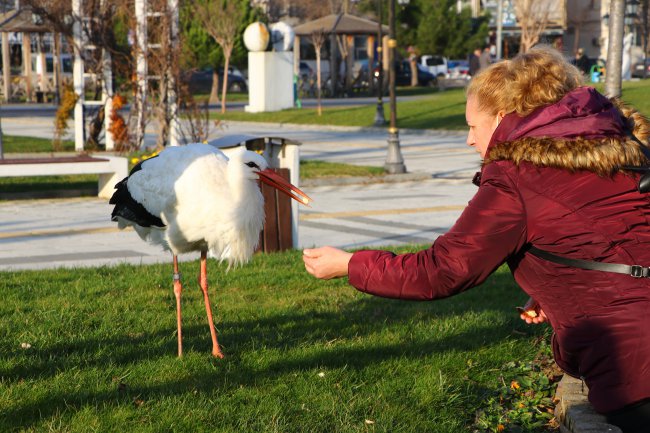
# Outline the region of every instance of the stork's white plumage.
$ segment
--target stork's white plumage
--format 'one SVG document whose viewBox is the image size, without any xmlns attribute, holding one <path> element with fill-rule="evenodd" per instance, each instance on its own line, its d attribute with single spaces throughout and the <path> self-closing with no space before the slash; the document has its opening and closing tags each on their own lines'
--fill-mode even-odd
<svg viewBox="0 0 650 433">
<path fill-rule="evenodd" d="M 236 266 L 247 262 L 255 250 L 264 221 L 264 202 L 257 181 L 261 180 L 304 204 L 308 204 L 311 199 L 298 189 L 268 169 L 266 160 L 256 153 L 239 148 L 228 157 L 212 146 L 200 144 L 166 148 L 156 157 L 146 160 L 133 168 L 129 176 L 116 185 L 116 191 L 110 201 L 115 207 L 112 213 L 112 221 L 117 221 L 120 229 L 131 225 L 142 239 L 159 245 L 172 252 L 174 265 L 174 290 L 177 302 L 178 352 L 182 357 L 182 342 L 180 302 L 182 289 L 177 259 L 178 254 L 194 251 L 201 251 L 201 274 L 199 280 L 203 291 L 213 344 L 213 356 L 223 357 L 217 341 L 207 290 L 206 260 L 208 253 L 217 259 Z"/>
</svg>

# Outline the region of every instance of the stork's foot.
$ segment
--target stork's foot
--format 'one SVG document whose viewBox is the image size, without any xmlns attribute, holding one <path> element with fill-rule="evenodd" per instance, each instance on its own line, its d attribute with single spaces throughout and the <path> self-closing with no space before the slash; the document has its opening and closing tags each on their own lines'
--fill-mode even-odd
<svg viewBox="0 0 650 433">
<path fill-rule="evenodd" d="M 224 355 L 219 347 L 213 348 L 212 355 L 216 358 L 223 359 L 224 357 Z"/>
</svg>

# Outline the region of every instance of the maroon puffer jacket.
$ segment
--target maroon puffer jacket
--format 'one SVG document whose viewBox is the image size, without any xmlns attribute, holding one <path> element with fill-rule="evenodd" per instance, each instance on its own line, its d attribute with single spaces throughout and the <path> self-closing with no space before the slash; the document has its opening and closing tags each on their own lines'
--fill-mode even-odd
<svg viewBox="0 0 650 433">
<path fill-rule="evenodd" d="M 621 274 L 579 269 L 551 263 L 525 252 L 530 245 L 566 257 L 615 263 L 650 266 L 650 195 L 637 192 L 637 176 L 616 171 L 618 166 L 639 166 L 645 161 L 637 144 L 624 136 L 624 118 L 611 102 L 591 88 L 578 88 L 555 104 L 536 111 L 524 118 L 509 114 L 495 131 L 482 172 L 480 187 L 454 226 L 428 249 L 414 254 L 395 255 L 384 251 L 361 251 L 354 254 L 349 265 L 349 282 L 361 291 L 390 298 L 427 300 L 447 297 L 480 284 L 506 260 L 519 286 L 541 305 L 555 331 L 553 346 L 557 364 L 571 375 L 584 378 L 590 390 L 589 399 L 598 412 L 608 412 L 650 396 L 650 279 L 638 279 Z M 637 113 L 634 117 L 634 132 L 644 143 L 650 131 L 649 123 Z"/>
</svg>

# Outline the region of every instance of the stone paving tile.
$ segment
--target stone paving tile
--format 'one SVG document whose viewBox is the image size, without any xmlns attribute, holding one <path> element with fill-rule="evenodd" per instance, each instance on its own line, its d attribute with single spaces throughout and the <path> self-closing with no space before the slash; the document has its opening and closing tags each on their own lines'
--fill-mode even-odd
<svg viewBox="0 0 650 433">
<path fill-rule="evenodd" d="M 622 433 L 618 427 L 608 424 L 604 415 L 596 413 L 588 401 L 587 395 L 588 390 L 581 380 L 565 375 L 558 385 L 557 391 L 555 396 L 558 401 L 555 410 L 555 415 L 562 424 L 562 433 Z"/>
</svg>

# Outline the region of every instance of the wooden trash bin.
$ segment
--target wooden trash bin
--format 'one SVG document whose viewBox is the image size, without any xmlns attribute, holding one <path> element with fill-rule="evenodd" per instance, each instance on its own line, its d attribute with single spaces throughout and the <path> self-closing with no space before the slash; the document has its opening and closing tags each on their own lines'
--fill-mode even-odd
<svg viewBox="0 0 650 433">
<path fill-rule="evenodd" d="M 259 182 L 264 199 L 265 219 L 264 229 L 261 233 L 257 251 L 268 252 L 289 250 L 293 247 L 292 224 L 292 215 L 291 200 L 287 195 L 280 192 L 276 189 L 266 184 Z M 290 171 L 286 168 L 274 168 L 273 171 L 288 181 L 290 178 Z"/>
</svg>

